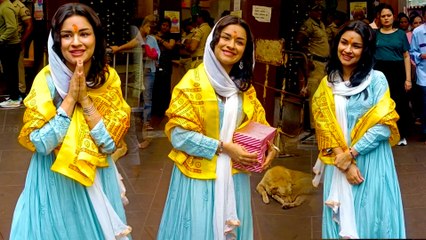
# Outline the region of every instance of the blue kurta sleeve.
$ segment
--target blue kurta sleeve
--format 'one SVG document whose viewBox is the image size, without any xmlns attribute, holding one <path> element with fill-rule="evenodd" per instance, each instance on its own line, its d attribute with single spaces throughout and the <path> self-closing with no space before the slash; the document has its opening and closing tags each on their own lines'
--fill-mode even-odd
<svg viewBox="0 0 426 240">
<path fill-rule="evenodd" d="M 111 154 L 116 148 L 115 142 L 113 140 L 106 128 L 104 123 L 102 119 L 101 119 L 91 131 L 90 134 L 92 138 L 98 147 L 100 152 L 104 153 L 105 154 Z"/>
<path fill-rule="evenodd" d="M 34 131 L 30 134 L 30 141 L 34 144 L 36 151 L 45 155 L 51 153 L 58 145 L 62 143 L 68 130 L 71 121 L 64 110 L 60 107 L 62 100 L 56 91 L 52 81 L 48 77 L 47 81 L 49 89 L 55 104 L 57 107 L 57 115 L 53 118 L 41 128 Z M 111 153 L 115 150 L 116 146 L 113 140 L 107 130 L 102 119 L 101 119 L 96 126 L 92 129 L 90 133 L 94 141 L 97 145 L 100 152 L 107 154 Z"/>
<path fill-rule="evenodd" d="M 174 148 L 181 151 L 186 152 L 187 154 L 208 159 L 212 159 L 216 152 L 219 142 L 218 140 L 208 137 L 200 133 L 192 131 L 187 130 L 179 127 L 175 127 L 172 131 L 171 136 L 171 142 Z"/>
<path fill-rule="evenodd" d="M 378 124 L 369 129 L 364 135 L 353 147 L 359 154 L 364 155 L 378 147 L 379 144 L 383 141 L 387 141 L 389 138 L 391 133 L 389 127 L 387 126 Z"/>
<path fill-rule="evenodd" d="M 30 140 L 35 145 L 36 151 L 42 154 L 47 155 L 53 151 L 63 140 L 67 132 L 68 128 L 70 124 L 70 120 L 65 112 L 62 108 L 58 108 L 57 113 L 54 118 L 53 118 L 41 128 L 34 131 L 30 134 Z"/>
<path fill-rule="evenodd" d="M 369 129 L 364 135 L 353 147 L 360 155 L 366 154 L 372 150 L 376 148 L 384 141 L 388 141 L 391 134 L 391 132 L 388 126 L 380 124 L 377 124 Z M 388 87 L 387 81 L 383 73 L 376 71 L 373 76 L 370 86 L 368 88 L 368 93 L 373 100 L 373 104 L 377 104 L 380 100 L 386 91 L 387 91 Z"/>
</svg>

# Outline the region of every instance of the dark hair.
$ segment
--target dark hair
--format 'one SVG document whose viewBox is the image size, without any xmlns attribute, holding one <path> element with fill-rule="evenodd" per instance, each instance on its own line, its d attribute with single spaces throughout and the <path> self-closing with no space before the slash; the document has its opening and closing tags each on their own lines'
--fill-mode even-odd
<svg viewBox="0 0 426 240">
<path fill-rule="evenodd" d="M 214 51 L 215 46 L 217 45 L 220 39 L 220 34 L 224 28 L 230 25 L 238 25 L 242 27 L 246 31 L 247 39 L 246 46 L 242 57 L 240 61 L 244 64 L 242 69 L 239 68 L 239 63 L 234 64 L 229 74 L 231 78 L 239 89 L 242 91 L 247 91 L 251 85 L 251 81 L 253 76 L 253 67 L 254 39 L 252 33 L 248 24 L 242 19 L 235 16 L 227 15 L 219 20 L 216 25 L 214 29 L 212 40 L 210 44 L 211 49 Z"/>
<path fill-rule="evenodd" d="M 172 24 L 172 23 L 171 19 L 169 17 L 165 17 L 161 19 L 160 18 L 159 24 L 160 28 L 163 23 L 168 23 L 170 28 Z"/>
<path fill-rule="evenodd" d="M 399 20 L 403 18 L 406 18 L 408 22 L 409 20 L 409 18 L 405 13 L 401 12 L 397 15 L 397 19 Z"/>
<path fill-rule="evenodd" d="M 198 13 L 198 17 L 200 17 L 204 20 L 203 21 L 208 23 L 210 21 L 211 17 L 210 13 L 206 10 L 202 10 Z"/>
<path fill-rule="evenodd" d="M 327 65 L 326 70 L 328 75 L 333 76 L 335 74 L 340 74 L 342 77 L 343 71 L 342 65 L 338 57 L 338 46 L 341 38 L 344 33 L 348 31 L 353 31 L 357 33 L 361 36 L 363 44 L 363 48 L 360 59 L 358 62 L 356 67 L 352 73 L 350 79 L 351 86 L 355 87 L 359 85 L 365 78 L 372 69 L 374 65 L 374 56 L 376 48 L 376 36 L 374 30 L 366 23 L 364 21 L 356 20 L 357 21 L 352 21 L 343 26 L 334 39 L 333 42 L 330 59 Z M 330 77 L 327 81 L 332 82 L 333 77 Z"/>
<path fill-rule="evenodd" d="M 103 85 L 106 81 L 105 74 L 108 73 L 106 53 L 106 43 L 103 29 L 99 18 L 92 8 L 80 3 L 68 3 L 59 7 L 52 19 L 53 49 L 60 58 L 64 60 L 61 50 L 61 37 L 60 32 L 64 21 L 70 17 L 75 15 L 85 17 L 91 25 L 94 31 L 96 41 L 94 53 L 91 62 L 92 62 L 86 81 L 88 87 L 97 88 Z"/>
<path fill-rule="evenodd" d="M 384 4 L 380 10 L 379 14 L 380 13 L 381 16 L 381 12 L 385 9 L 386 9 L 390 10 L 393 15 L 394 13 L 394 11 L 391 5 L 389 4 Z"/>
<path fill-rule="evenodd" d="M 421 15 L 416 12 L 414 13 L 416 14 L 410 14 L 410 18 L 409 20 L 410 24 L 413 24 L 414 20 L 418 17 L 420 18 L 423 23 L 423 19 Z"/>
</svg>

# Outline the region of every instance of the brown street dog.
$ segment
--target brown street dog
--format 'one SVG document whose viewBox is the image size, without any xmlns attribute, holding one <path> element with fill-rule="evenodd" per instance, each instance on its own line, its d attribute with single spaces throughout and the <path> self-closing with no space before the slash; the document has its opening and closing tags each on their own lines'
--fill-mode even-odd
<svg viewBox="0 0 426 240">
<path fill-rule="evenodd" d="M 256 188 L 257 192 L 261 194 L 263 202 L 268 205 L 269 201 L 269 196 L 270 196 L 281 204 L 283 209 L 287 209 L 299 206 L 306 200 L 308 194 L 312 193 L 315 189 L 312 184 L 312 175 L 304 172 L 288 169 L 282 166 L 275 166 L 266 171 L 264 176 Z"/>
</svg>

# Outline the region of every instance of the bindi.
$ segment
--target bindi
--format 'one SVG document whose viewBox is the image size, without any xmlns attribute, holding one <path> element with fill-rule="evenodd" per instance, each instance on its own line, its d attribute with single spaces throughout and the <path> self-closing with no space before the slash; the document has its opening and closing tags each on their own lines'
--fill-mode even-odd
<svg viewBox="0 0 426 240">
<path fill-rule="evenodd" d="M 350 38 L 348 41 L 348 43 L 352 45 L 353 41 L 353 38 Z"/>
<path fill-rule="evenodd" d="M 76 33 L 78 32 L 78 28 L 77 25 L 73 24 L 72 26 L 75 34 Z"/>
<path fill-rule="evenodd" d="M 233 30 L 232 37 L 236 38 L 237 37 L 237 33 L 238 32 L 234 31 Z"/>
</svg>

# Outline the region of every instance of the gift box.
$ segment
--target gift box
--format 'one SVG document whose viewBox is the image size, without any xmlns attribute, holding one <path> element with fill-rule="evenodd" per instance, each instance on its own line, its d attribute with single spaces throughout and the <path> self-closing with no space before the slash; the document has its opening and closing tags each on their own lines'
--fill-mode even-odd
<svg viewBox="0 0 426 240">
<path fill-rule="evenodd" d="M 238 169 L 245 170 L 253 172 L 261 172 L 261 167 L 265 160 L 265 154 L 268 148 L 268 142 L 272 143 L 277 129 L 266 125 L 255 122 L 250 122 L 245 126 L 235 131 L 233 137 L 233 141 L 243 146 L 247 151 L 251 152 L 257 152 L 257 162 L 252 165 L 248 166 L 233 162 L 233 166 Z"/>
</svg>

